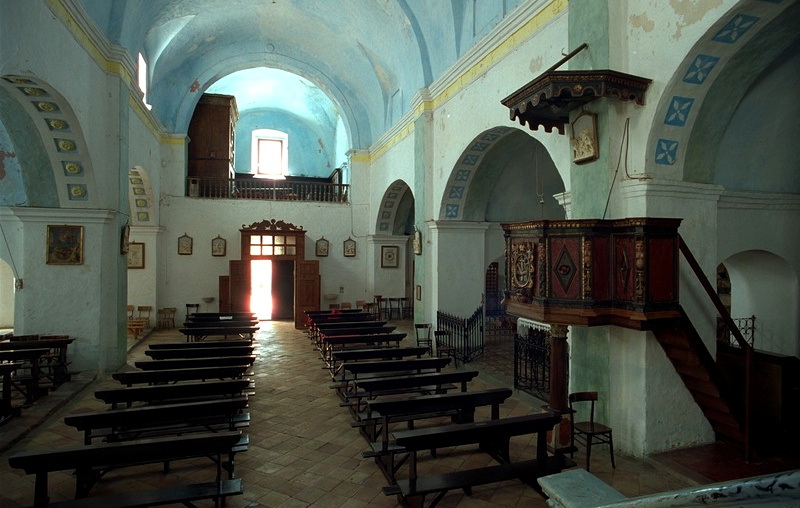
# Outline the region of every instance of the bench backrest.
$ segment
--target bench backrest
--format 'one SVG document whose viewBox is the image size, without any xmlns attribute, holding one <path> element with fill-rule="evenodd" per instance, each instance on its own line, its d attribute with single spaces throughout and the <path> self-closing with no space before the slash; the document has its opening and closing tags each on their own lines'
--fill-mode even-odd
<svg viewBox="0 0 800 508">
<path fill-rule="evenodd" d="M 512 393 L 511 389 L 503 388 L 466 392 L 458 392 L 442 394 L 417 396 L 393 400 L 378 400 L 366 401 L 373 416 L 377 413 L 386 417 L 463 409 L 470 409 L 483 406 L 500 404 L 510 397 Z"/>
<path fill-rule="evenodd" d="M 352 328 L 375 327 L 385 326 L 388 321 L 363 320 L 365 321 L 350 321 L 336 322 L 322 323 L 315 325 L 315 329 L 321 332 L 327 330 L 332 330 L 344 328 Z"/>
<path fill-rule="evenodd" d="M 373 344 L 377 343 L 399 341 L 406 337 L 407 334 L 403 333 L 388 333 L 385 334 L 344 335 L 322 337 L 321 341 L 323 346 L 328 345 L 365 344 Z"/>
<path fill-rule="evenodd" d="M 255 354 L 245 356 L 212 357 L 204 358 L 178 359 L 153 360 L 145 361 L 136 361 L 134 365 L 143 370 L 158 370 L 182 368 L 190 368 L 237 365 L 252 365 L 256 358 Z"/>
<path fill-rule="evenodd" d="M 323 339 L 327 337 L 353 335 L 382 334 L 387 334 L 392 332 L 397 328 L 394 326 L 365 326 L 363 327 L 352 327 L 333 329 L 320 330 L 319 334 Z"/>
<path fill-rule="evenodd" d="M 82 469 L 100 467 L 107 467 L 159 462 L 223 453 L 229 451 L 241 438 L 240 432 L 236 431 L 215 433 L 197 433 L 179 436 L 112 443 L 102 443 L 19 453 L 9 458 L 9 464 L 12 468 L 21 469 L 30 474 L 71 469 Z"/>
<path fill-rule="evenodd" d="M 149 344 L 148 349 L 154 349 L 201 348 L 208 347 L 212 348 L 216 347 L 241 346 L 248 346 L 252 345 L 253 341 L 249 339 L 232 339 L 223 341 L 218 340 L 214 341 L 194 342 L 180 342 L 158 343 L 153 343 Z"/>
<path fill-rule="evenodd" d="M 422 358 L 394 360 L 354 362 L 348 362 L 344 364 L 344 369 L 353 374 L 384 372 L 395 372 L 410 371 L 422 369 L 440 369 L 445 367 L 450 364 L 452 359 L 449 357 L 428 357 Z"/>
<path fill-rule="evenodd" d="M 179 384 L 167 385 L 138 386 L 113 389 L 99 390 L 95 392 L 95 397 L 109 404 L 129 403 L 139 401 L 144 402 L 223 395 L 239 394 L 248 388 L 252 382 L 248 379 L 229 380 L 183 383 Z"/>
<path fill-rule="evenodd" d="M 128 428 L 146 425 L 151 426 L 163 425 L 176 422 L 189 422 L 193 419 L 212 416 L 231 416 L 246 408 L 248 404 L 248 396 L 239 396 L 230 398 L 208 401 L 168 404 L 94 412 L 80 413 L 68 415 L 64 419 L 65 424 L 81 431 L 90 429 L 113 428 L 123 426 Z"/>
<path fill-rule="evenodd" d="M 470 381 L 478 375 L 479 371 L 475 370 L 469 371 L 459 371 L 415 374 L 359 380 L 356 383 L 357 387 L 367 392 L 428 386 L 450 383 L 462 383 Z"/>
<path fill-rule="evenodd" d="M 134 384 L 161 383 L 182 381 L 239 378 L 246 372 L 249 367 L 248 365 L 234 365 L 232 366 L 208 367 L 177 369 L 170 369 L 146 371 L 132 371 L 112 373 L 112 377 L 123 384 L 131 385 Z"/>
<path fill-rule="evenodd" d="M 464 423 L 393 432 L 397 446 L 402 446 L 410 451 L 414 451 L 484 442 L 494 439 L 498 440 L 515 436 L 551 431 L 560 420 L 560 416 L 552 412 L 471 423 Z"/>
<path fill-rule="evenodd" d="M 160 349 L 146 350 L 145 354 L 154 359 L 196 358 L 231 356 L 246 356 L 252 353 L 255 348 L 252 346 L 224 346 L 215 348 L 190 348 Z"/>
<path fill-rule="evenodd" d="M 42 339 L 36 340 L 15 342 L 13 341 L 0 342 L 0 350 L 9 350 L 13 349 L 18 350 L 44 348 L 55 349 L 65 347 L 72 343 L 75 340 L 72 338 L 67 338 L 63 339 Z"/>
<path fill-rule="evenodd" d="M 221 321 L 212 321 L 187 321 L 183 323 L 183 328 L 199 328 L 216 327 L 229 328 L 252 327 L 258 325 L 258 320 L 243 320 Z"/>
<path fill-rule="evenodd" d="M 331 354 L 336 361 L 349 361 L 396 358 L 400 358 L 412 356 L 420 356 L 428 352 L 428 347 L 421 347 L 415 347 L 389 348 L 385 348 L 362 349 L 335 351 Z"/>
</svg>

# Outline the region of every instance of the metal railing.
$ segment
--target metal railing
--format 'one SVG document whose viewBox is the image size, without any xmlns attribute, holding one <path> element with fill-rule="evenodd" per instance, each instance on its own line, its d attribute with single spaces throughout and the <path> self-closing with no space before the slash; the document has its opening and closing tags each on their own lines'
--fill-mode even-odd
<svg viewBox="0 0 800 508">
<path fill-rule="evenodd" d="M 746 318 L 731 318 L 733 322 L 736 326 L 744 339 L 753 349 L 754 347 L 756 324 L 756 318 L 754 315 Z M 737 347 L 738 343 L 735 338 L 733 333 L 725 324 L 722 318 L 718 318 L 718 325 L 717 340 L 733 347 Z"/>
<path fill-rule="evenodd" d="M 187 181 L 187 195 L 191 197 L 219 199 L 241 199 L 295 201 L 314 202 L 333 202 L 342 203 L 348 200 L 349 184 L 344 184 L 321 182 L 298 182 L 282 180 L 264 179 L 236 179 L 189 177 Z"/>
<path fill-rule="evenodd" d="M 437 310 L 437 330 L 449 332 L 452 343 L 448 345 L 451 350 L 451 355 L 462 362 L 467 363 L 483 355 L 485 346 L 484 337 L 484 310 L 482 304 L 468 319 L 442 312 Z"/>
<path fill-rule="evenodd" d="M 545 401 L 550 399 L 550 345 L 549 328 L 544 325 L 532 325 L 527 329 L 527 334 L 515 336 L 514 351 L 514 387 Z"/>
</svg>

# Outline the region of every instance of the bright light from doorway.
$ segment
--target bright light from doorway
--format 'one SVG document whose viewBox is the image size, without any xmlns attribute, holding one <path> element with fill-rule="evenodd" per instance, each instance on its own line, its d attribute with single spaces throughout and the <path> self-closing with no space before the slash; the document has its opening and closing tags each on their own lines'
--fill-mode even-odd
<svg viewBox="0 0 800 508">
<path fill-rule="evenodd" d="M 269 260 L 251 260 L 251 292 L 250 311 L 256 314 L 258 320 L 271 320 L 273 307 L 272 302 L 272 262 Z"/>
</svg>

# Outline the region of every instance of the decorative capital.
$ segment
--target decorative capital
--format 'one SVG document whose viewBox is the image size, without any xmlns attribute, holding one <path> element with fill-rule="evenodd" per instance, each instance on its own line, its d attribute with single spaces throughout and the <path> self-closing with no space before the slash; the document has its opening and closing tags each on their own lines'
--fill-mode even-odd
<svg viewBox="0 0 800 508">
<path fill-rule="evenodd" d="M 550 336 L 553 338 L 559 338 L 566 339 L 568 331 L 568 326 L 564 325 L 554 324 L 550 326 Z"/>
</svg>

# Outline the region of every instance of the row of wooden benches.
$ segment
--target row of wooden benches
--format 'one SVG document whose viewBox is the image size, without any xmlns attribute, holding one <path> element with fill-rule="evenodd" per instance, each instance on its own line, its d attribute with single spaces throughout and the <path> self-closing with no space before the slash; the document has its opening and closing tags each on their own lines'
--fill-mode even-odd
<svg viewBox="0 0 800 508">
<path fill-rule="evenodd" d="M 179 330 L 186 338 L 187 342 L 191 341 L 198 342 L 210 337 L 221 337 L 227 340 L 230 337 L 245 338 L 252 339 L 255 332 L 259 329 L 257 316 L 251 312 L 227 312 L 225 313 L 196 313 L 188 315 L 186 321 Z"/>
<path fill-rule="evenodd" d="M 63 422 L 83 433 L 83 445 L 58 449 L 18 453 L 9 459 L 10 466 L 36 475 L 34 507 L 57 506 L 94 507 L 151 506 L 160 504 L 183 503 L 188 505 L 200 499 L 212 499 L 220 506 L 227 497 L 243 493 L 242 481 L 234 475 L 235 455 L 248 449 L 249 437 L 242 431 L 249 425 L 248 400 L 255 393 L 248 373 L 255 359 L 250 341 L 152 344 L 145 353 L 151 360 L 135 362 L 136 370 L 113 373 L 112 377 L 123 386 L 95 391 L 95 397 L 109 404 L 109 410 L 71 414 Z M 216 465 L 215 479 L 207 483 L 175 486 L 144 492 L 121 493 L 113 496 L 86 497 L 107 470 L 142 464 L 163 463 L 166 471 L 172 461 L 209 456 Z M 49 503 L 48 473 L 64 470 L 75 470 L 75 500 L 63 503 Z"/>
<path fill-rule="evenodd" d="M 500 419 L 500 405 L 513 394 L 508 388 L 467 391 L 467 385 L 478 375 L 478 371 L 447 369 L 451 359 L 426 357 L 427 347 L 401 347 L 375 337 L 382 332 L 370 327 L 370 319 L 351 320 L 355 314 L 319 313 L 310 316 L 309 336 L 320 351 L 333 380 L 332 387 L 354 417 L 353 426 L 358 428 L 369 444 L 369 449 L 362 454 L 366 458 L 372 458 L 390 483 L 384 490 L 386 495 L 395 495 L 404 506 L 429 506 L 435 506 L 450 490 L 463 489 L 468 494 L 473 486 L 519 478 L 539 490 L 536 478 L 562 470 L 574 464 L 561 454 L 548 455 L 547 434 L 560 420 L 560 416 L 550 412 Z M 417 475 L 418 453 L 429 449 L 435 457 L 437 449 L 463 445 L 476 445 L 496 459 L 497 465 L 462 471 L 421 477 Z M 536 458 L 512 462 L 509 446 L 513 436 L 536 434 Z M 414 429 L 415 422 L 442 417 L 450 417 L 453 424 Z M 489 407 L 490 420 L 475 421 L 476 408 Z M 408 430 L 390 432 L 390 426 L 397 423 L 406 423 Z M 408 478 L 398 478 L 398 470 L 408 463 Z"/>
</svg>

